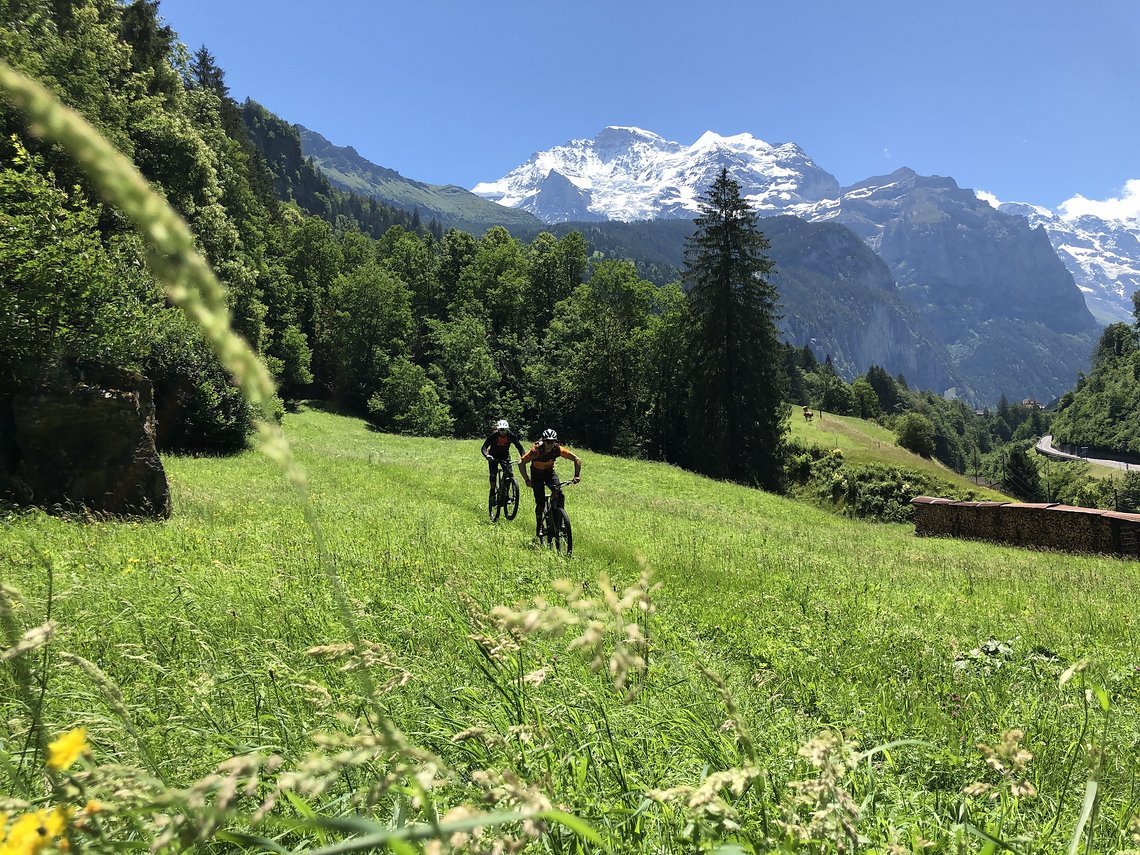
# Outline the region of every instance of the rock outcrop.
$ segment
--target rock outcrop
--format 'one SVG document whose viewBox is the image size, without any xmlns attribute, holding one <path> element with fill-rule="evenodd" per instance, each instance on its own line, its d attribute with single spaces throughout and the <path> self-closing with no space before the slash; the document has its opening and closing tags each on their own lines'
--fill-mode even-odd
<svg viewBox="0 0 1140 855">
<path fill-rule="evenodd" d="M 137 374 L 117 372 L 56 389 L 18 392 L 0 400 L 0 494 L 19 505 L 37 506 L 50 510 L 82 510 L 119 516 L 170 517 L 171 503 L 168 483 L 155 444 L 155 413 L 150 382 Z"/>
</svg>

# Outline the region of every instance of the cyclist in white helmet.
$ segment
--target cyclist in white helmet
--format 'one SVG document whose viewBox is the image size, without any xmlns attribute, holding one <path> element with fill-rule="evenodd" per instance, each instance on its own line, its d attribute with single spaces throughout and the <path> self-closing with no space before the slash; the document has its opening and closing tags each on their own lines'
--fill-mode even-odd
<svg viewBox="0 0 1140 855">
<path fill-rule="evenodd" d="M 518 436 L 512 432 L 507 419 L 501 419 L 496 422 L 493 430 L 484 442 L 481 449 L 482 455 L 487 459 L 489 468 L 490 488 L 493 492 L 496 485 L 496 475 L 499 465 L 507 469 L 510 464 L 510 448 L 512 443 L 522 457 L 524 451 Z"/>
</svg>

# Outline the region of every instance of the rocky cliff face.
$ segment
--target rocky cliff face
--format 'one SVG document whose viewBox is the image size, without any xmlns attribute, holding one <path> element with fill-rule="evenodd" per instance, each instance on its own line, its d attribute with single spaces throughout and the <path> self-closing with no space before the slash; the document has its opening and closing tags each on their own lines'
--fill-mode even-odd
<svg viewBox="0 0 1140 855">
<path fill-rule="evenodd" d="M 155 416 L 151 385 L 144 377 L 111 370 L 94 382 L 80 382 L 56 388 L 23 392 L 0 398 L 0 495 L 18 504 L 68 511 L 85 510 L 119 516 L 170 517 L 171 499 L 165 473 L 155 445 Z"/>
<path fill-rule="evenodd" d="M 910 169 L 901 169 L 888 176 L 871 179 L 842 191 L 837 208 L 826 217 L 849 226 L 875 249 L 891 269 L 905 299 L 937 327 L 943 341 L 951 345 L 982 322 L 1001 317 L 1042 324 L 1055 332 L 1071 334 L 1094 331 L 1097 327 L 1067 269 L 1057 257 L 1044 230 L 1031 227 L 1025 219 L 1001 213 L 949 178 L 919 176 Z"/>
<path fill-rule="evenodd" d="M 1108 219 L 1090 214 L 1075 216 L 1061 216 L 1043 207 L 1014 202 L 999 204 L 999 211 L 1026 218 L 1031 226 L 1044 228 L 1055 251 L 1072 275 L 1094 317 L 1105 324 L 1119 322 L 1130 323 L 1133 319 L 1132 295 L 1140 288 L 1140 222 L 1134 219 Z"/>
<path fill-rule="evenodd" d="M 955 369 L 949 351 L 903 299 L 886 264 L 848 229 L 833 223 L 807 223 L 793 216 L 763 219 L 760 224 L 771 245 L 769 256 L 777 266 L 772 281 L 779 291 L 784 317 L 779 324 L 787 339 L 798 346 L 810 345 L 821 359 L 830 355 L 839 372 L 850 380 L 877 364 L 893 374 L 903 374 L 911 386 L 953 394 L 969 393 Z"/>
<path fill-rule="evenodd" d="M 899 293 L 950 353 L 955 372 L 963 380 L 965 396 L 984 403 L 993 403 L 1002 393 L 1049 400 L 1074 385 L 1077 372 L 1085 367 L 1099 328 L 1067 269 L 1057 256 L 1044 229 L 1033 227 L 1025 218 L 1000 212 L 948 177 L 920 176 L 907 168 L 842 189 L 838 202 L 818 204 L 811 217 L 849 226 L 885 261 L 898 285 Z"/>
</svg>

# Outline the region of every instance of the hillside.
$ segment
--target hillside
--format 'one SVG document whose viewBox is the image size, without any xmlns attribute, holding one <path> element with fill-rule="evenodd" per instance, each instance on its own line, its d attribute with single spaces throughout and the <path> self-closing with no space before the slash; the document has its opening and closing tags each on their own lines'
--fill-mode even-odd
<svg viewBox="0 0 1140 855">
<path fill-rule="evenodd" d="M 1074 389 L 1064 395 L 1058 403 L 1053 433 L 1058 442 L 1074 446 L 1084 446 L 1112 453 L 1131 455 L 1140 454 L 1140 386 L 1136 383 L 1140 375 L 1140 301 L 1137 305 L 1137 323 L 1130 325 L 1120 323 L 1112 324 L 1103 332 L 1093 356 L 1093 365 L 1087 377 L 1082 375 Z"/>
<path fill-rule="evenodd" d="M 304 153 L 335 187 L 411 212 L 418 210 L 423 222 L 435 217 L 444 228 L 455 227 L 479 235 L 492 226 L 498 225 L 511 229 L 529 228 L 538 225 L 538 220 L 527 212 L 498 205 L 455 185 L 433 185 L 404 177 L 394 170 L 374 164 L 363 157 L 352 147 L 336 146 L 316 131 L 297 125 Z"/>
<path fill-rule="evenodd" d="M 914 387 L 935 390 L 940 394 L 951 388 L 969 398 L 969 388 L 954 367 L 952 357 L 925 322 L 903 300 L 885 264 L 852 231 L 836 223 L 809 223 L 791 216 L 761 218 L 758 225 L 771 244 L 767 254 L 776 265 L 772 280 L 779 293 L 781 316 L 778 325 L 784 339 L 800 347 L 808 345 L 822 358 L 830 356 L 840 373 L 849 380 L 878 364 L 894 375 L 903 374 Z M 667 219 L 639 222 L 560 223 L 547 227 L 556 236 L 579 230 L 596 257 L 634 259 L 641 275 L 661 284 L 679 279 L 683 268 L 685 243 L 695 230 L 692 221 Z"/>
<path fill-rule="evenodd" d="M 251 452 L 235 458 L 167 457 L 176 511 L 168 524 L 77 524 L 36 513 L 4 516 L 0 534 L 5 583 L 23 591 L 22 625 L 40 622 L 49 606 L 60 628 L 47 656 L 70 650 L 95 663 L 122 690 L 121 708 L 137 723 L 137 739 L 79 668 L 53 668 L 43 716 L 51 732 L 85 723 L 94 749 L 89 763 L 155 764 L 172 786 L 183 786 L 234 753 L 273 752 L 292 770 L 314 747 L 304 734 L 328 730 L 348 739 L 362 705 L 354 675 L 306 650 L 348 638 L 326 570 L 343 584 L 353 622 L 372 647 L 370 671 L 387 688 L 376 708 L 451 770 L 432 792 L 438 810 L 483 798 L 471 772 L 489 768 L 521 776 L 596 829 L 603 844 L 570 848 L 574 835 L 555 827 L 545 839 L 571 851 L 674 851 L 683 834 L 757 844 L 767 815 L 797 817 L 790 782 L 822 775 L 795 752 L 825 727 L 843 731 L 862 750 L 898 739 L 918 739 L 877 755 L 875 767 L 840 771 L 832 784 L 862 806 L 857 828 L 875 847 L 912 834 L 951 846 L 965 784 L 1002 781 L 970 746 L 998 744 L 1010 728 L 1023 728 L 1037 799 L 1023 799 L 1001 833 L 1024 834 L 1056 852 L 1077 824 L 1085 771 L 1072 769 L 1072 750 L 1087 737 L 1105 742 L 1096 838 L 1109 850 L 1125 845 L 1129 780 L 1140 723 L 1129 612 L 1140 566 L 1114 561 L 914 537 L 911 527 L 860 524 L 764 493 L 702 478 L 668 466 L 584 453 L 584 482 L 568 494 L 577 547 L 570 562 L 530 545 L 531 499 L 513 523 L 490 525 L 484 517 L 485 471 L 475 442 L 405 438 L 373 432 L 359 421 L 305 409 L 283 423 L 305 468 L 331 561 L 321 563 L 295 498 L 271 462 Z M 602 572 L 621 590 L 637 582 L 640 555 L 662 586 L 639 621 L 649 634 L 649 667 L 630 705 L 567 641 L 517 635 L 505 658 L 493 657 L 472 638 L 502 634 L 479 615 L 541 594 L 555 603 L 554 580 L 567 577 L 595 592 Z M 710 773 L 747 766 L 752 750 L 770 785 L 727 800 L 742 826 L 736 833 L 708 814 L 644 798 L 652 791 L 697 783 Z M 331 779 L 323 795 L 297 795 L 294 809 L 334 816 L 349 810 L 344 801 L 392 768 L 384 754 Z M 1081 686 L 1103 679 L 1114 722 L 1104 735 L 1084 731 Z M 16 750 L 15 697 L 6 671 L 0 673 L 5 752 Z M 340 831 L 269 826 L 286 846 L 335 841 Z M 982 797 L 966 799 L 971 822 L 996 829 L 1002 804 Z M 367 827 L 391 829 L 394 792 L 382 792 Z M 1084 655 L 1099 665 L 1059 687 L 1062 669 Z M 723 674 L 732 708 L 697 667 Z M 604 662 L 618 636 L 601 637 Z"/>
<path fill-rule="evenodd" d="M 847 462 L 858 464 L 875 464 L 904 467 L 916 470 L 952 483 L 966 490 L 974 490 L 980 499 L 1006 501 L 1012 500 L 998 491 L 979 486 L 970 478 L 955 472 L 936 460 L 921 457 L 897 445 L 895 434 L 877 423 L 854 417 L 815 412 L 811 422 L 805 421 L 794 408 L 790 424 L 790 437 L 802 444 L 815 444 L 826 449 L 841 449 Z"/>
</svg>

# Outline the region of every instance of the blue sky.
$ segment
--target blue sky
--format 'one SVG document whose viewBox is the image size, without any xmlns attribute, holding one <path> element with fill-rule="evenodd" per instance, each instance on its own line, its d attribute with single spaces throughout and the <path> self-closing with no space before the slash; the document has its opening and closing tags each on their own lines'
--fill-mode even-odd
<svg viewBox="0 0 1140 855">
<path fill-rule="evenodd" d="M 922 174 L 946 175 L 1004 201 L 1024 201 L 1055 208 L 1076 196 L 1140 212 L 1140 0 L 705 0 L 698 2 L 623 0 L 563 2 L 536 0 L 374 0 L 161 0 L 160 12 L 192 51 L 203 43 L 216 55 L 236 99 L 253 98 L 284 118 L 320 132 L 337 145 L 352 145 L 367 158 L 417 180 L 468 186 L 500 177 L 538 151 L 574 138 L 591 137 L 607 125 L 635 125 L 688 145 L 708 129 L 726 135 L 747 132 L 771 143 L 794 142 L 845 185 L 907 165 Z"/>
</svg>

